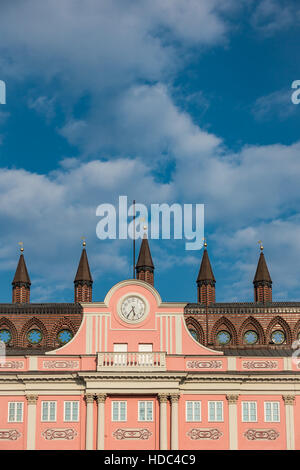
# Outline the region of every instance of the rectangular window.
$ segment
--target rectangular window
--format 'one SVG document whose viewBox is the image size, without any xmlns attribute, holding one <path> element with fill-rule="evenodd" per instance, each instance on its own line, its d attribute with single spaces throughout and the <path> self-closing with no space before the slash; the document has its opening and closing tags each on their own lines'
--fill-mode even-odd
<svg viewBox="0 0 300 470">
<path fill-rule="evenodd" d="M 45 422 L 55 422 L 56 420 L 56 402 L 54 401 L 42 401 L 42 415 L 41 420 Z"/>
<path fill-rule="evenodd" d="M 138 404 L 138 420 L 141 421 L 153 421 L 153 402 L 151 401 L 139 401 Z"/>
<path fill-rule="evenodd" d="M 257 403 L 253 401 L 249 401 L 251 402 L 242 402 L 242 421 L 245 422 L 256 422 L 257 420 Z"/>
<path fill-rule="evenodd" d="M 9 402 L 8 405 L 8 421 L 11 422 L 23 422 L 23 402 Z"/>
<path fill-rule="evenodd" d="M 199 401 L 187 401 L 186 404 L 186 421 L 196 422 L 200 422 L 201 420 L 201 402 Z"/>
<path fill-rule="evenodd" d="M 73 422 L 78 422 L 79 420 L 79 401 L 65 401 L 64 404 L 64 421 Z"/>
<path fill-rule="evenodd" d="M 209 401 L 208 404 L 208 421 L 213 422 L 222 422 L 223 420 L 223 402 L 221 401 Z"/>
<path fill-rule="evenodd" d="M 114 365 L 117 366 L 126 366 L 127 364 L 127 358 L 128 344 L 126 343 L 114 343 L 114 348 L 113 346 L 114 352 Z M 119 353 L 121 354 L 115 354 L 117 353 Z M 124 353 L 125 354 L 122 354 L 120 353 Z"/>
<path fill-rule="evenodd" d="M 279 402 L 265 402 L 264 405 L 265 418 L 265 422 L 279 422 L 280 420 L 280 409 Z"/>
<path fill-rule="evenodd" d="M 112 421 L 126 421 L 127 419 L 127 402 L 125 401 L 112 401 Z"/>
</svg>

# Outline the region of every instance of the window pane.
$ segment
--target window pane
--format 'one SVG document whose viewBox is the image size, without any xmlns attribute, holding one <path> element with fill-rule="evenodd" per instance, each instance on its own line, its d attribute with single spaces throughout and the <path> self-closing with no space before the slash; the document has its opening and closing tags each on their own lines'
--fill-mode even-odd
<svg viewBox="0 0 300 470">
<path fill-rule="evenodd" d="M 274 404 L 273 402 L 273 420 L 275 421 L 279 421 L 279 404 L 275 402 Z"/>
<path fill-rule="evenodd" d="M 70 421 L 71 419 L 71 402 L 65 402 L 65 421 Z"/>
<path fill-rule="evenodd" d="M 153 402 L 147 402 L 147 421 L 152 421 L 153 419 Z"/>
<path fill-rule="evenodd" d="M 9 403 L 9 421 L 11 422 L 15 421 L 15 403 Z"/>
<path fill-rule="evenodd" d="M 209 420 L 211 421 L 215 421 L 215 402 L 209 402 Z"/>
<path fill-rule="evenodd" d="M 42 405 L 42 419 L 43 421 L 47 421 L 48 419 L 48 402 L 43 402 Z"/>
<path fill-rule="evenodd" d="M 119 414 L 118 409 L 119 411 L 119 402 L 112 402 L 113 410 L 113 421 L 118 421 L 119 419 Z"/>
<path fill-rule="evenodd" d="M 217 402 L 216 405 L 216 420 L 218 421 L 222 421 L 223 419 L 223 403 L 221 402 Z"/>
<path fill-rule="evenodd" d="M 266 414 L 266 421 L 270 421 L 272 420 L 271 411 L 271 403 L 266 402 L 265 404 Z"/>
<path fill-rule="evenodd" d="M 50 402 L 50 421 L 55 421 L 55 411 L 56 405 L 55 407 L 56 403 L 54 402 Z"/>
<path fill-rule="evenodd" d="M 245 422 L 249 420 L 249 407 L 247 402 L 243 402 L 243 421 L 245 421 Z"/>
<path fill-rule="evenodd" d="M 252 403 L 254 402 L 250 403 L 250 420 L 252 421 L 256 421 L 256 403 Z"/>
<path fill-rule="evenodd" d="M 200 402 L 194 402 L 194 421 L 200 421 Z"/>
<path fill-rule="evenodd" d="M 17 404 L 17 413 L 16 420 L 17 422 L 21 422 L 22 420 L 23 403 L 19 402 Z"/>
<path fill-rule="evenodd" d="M 79 402 L 73 402 L 73 407 L 72 420 L 74 421 L 78 421 L 79 415 Z"/>
<path fill-rule="evenodd" d="M 145 419 L 145 402 L 139 402 L 139 419 L 140 421 L 144 421 Z"/>
<path fill-rule="evenodd" d="M 126 419 L 126 402 L 120 402 L 120 419 L 121 421 L 125 421 Z"/>
<path fill-rule="evenodd" d="M 193 415 L 192 402 L 186 402 L 186 413 L 187 421 L 192 421 L 193 419 Z"/>
</svg>

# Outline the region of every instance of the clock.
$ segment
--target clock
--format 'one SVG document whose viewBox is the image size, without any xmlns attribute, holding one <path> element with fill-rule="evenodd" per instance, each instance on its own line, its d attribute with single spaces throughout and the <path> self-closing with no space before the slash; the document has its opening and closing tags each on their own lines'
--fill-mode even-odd
<svg viewBox="0 0 300 470">
<path fill-rule="evenodd" d="M 146 317 L 148 313 L 148 309 L 145 301 L 140 297 L 135 295 L 131 295 L 124 298 L 121 303 L 119 309 L 119 315 L 121 319 L 127 322 L 133 323 L 141 321 Z"/>
</svg>

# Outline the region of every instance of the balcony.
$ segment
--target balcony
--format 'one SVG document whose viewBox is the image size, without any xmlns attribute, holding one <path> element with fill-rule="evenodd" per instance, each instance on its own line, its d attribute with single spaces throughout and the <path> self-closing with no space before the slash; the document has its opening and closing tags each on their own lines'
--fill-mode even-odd
<svg viewBox="0 0 300 470">
<path fill-rule="evenodd" d="M 102 352 L 97 354 L 97 371 L 158 371 L 156 370 L 165 371 L 166 369 L 166 352 Z"/>
</svg>

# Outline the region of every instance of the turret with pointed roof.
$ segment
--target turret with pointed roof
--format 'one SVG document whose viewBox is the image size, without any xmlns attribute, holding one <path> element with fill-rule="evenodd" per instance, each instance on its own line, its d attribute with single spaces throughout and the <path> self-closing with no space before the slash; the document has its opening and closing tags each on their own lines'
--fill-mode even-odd
<svg viewBox="0 0 300 470">
<path fill-rule="evenodd" d="M 74 281 L 74 294 L 75 300 L 74 298 L 75 303 L 80 302 L 92 302 L 92 287 L 93 281 L 90 270 L 86 251 L 85 247 L 87 243 L 83 242 L 83 247 L 76 275 Z"/>
<path fill-rule="evenodd" d="M 147 237 L 148 235 L 144 234 L 139 253 L 138 260 L 136 264 L 136 271 L 137 279 L 142 280 L 147 282 L 153 286 L 154 284 L 154 266 Z"/>
<path fill-rule="evenodd" d="M 200 268 L 199 273 L 197 278 L 198 294 L 198 302 L 204 304 L 208 305 L 211 303 L 215 303 L 215 285 L 216 281 L 213 273 L 208 254 L 207 249 L 207 244 L 205 241 L 204 246 L 204 250 Z"/>
<path fill-rule="evenodd" d="M 12 303 L 30 303 L 30 287 L 31 283 L 29 275 L 27 269 L 23 252 L 23 246 L 21 249 L 21 253 L 15 274 L 12 284 L 13 288 L 12 293 Z"/>
<path fill-rule="evenodd" d="M 263 252 L 263 245 L 260 246 L 261 251 L 253 283 L 254 285 L 254 302 L 260 302 L 265 303 L 272 302 L 272 282 L 267 265 Z"/>
</svg>

